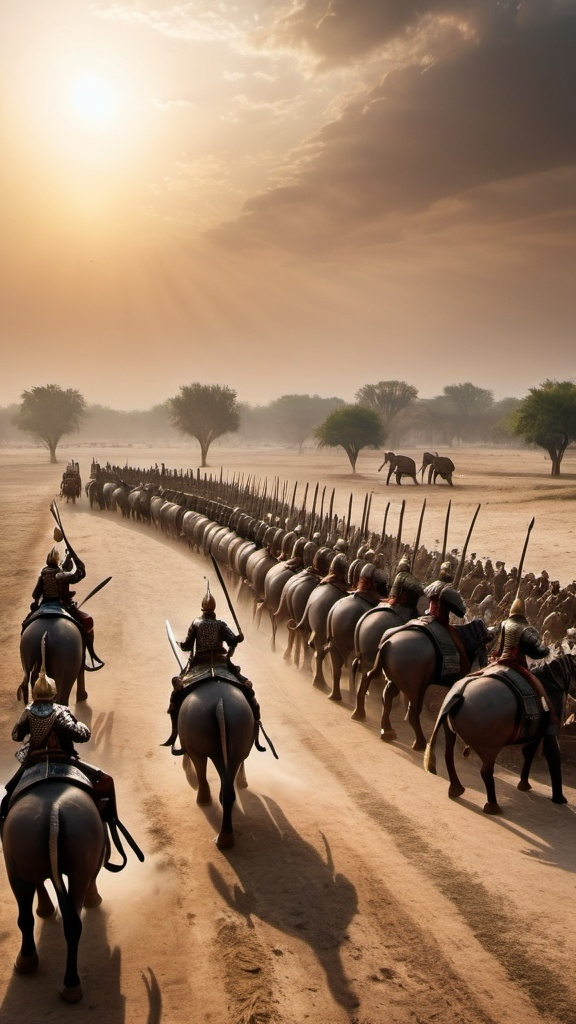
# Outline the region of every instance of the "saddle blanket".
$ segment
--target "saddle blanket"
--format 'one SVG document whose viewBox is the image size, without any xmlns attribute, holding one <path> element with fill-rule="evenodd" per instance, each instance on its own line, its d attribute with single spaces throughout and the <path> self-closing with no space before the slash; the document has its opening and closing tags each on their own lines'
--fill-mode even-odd
<svg viewBox="0 0 576 1024">
<path fill-rule="evenodd" d="M 410 621 L 405 628 L 420 630 L 430 636 L 439 656 L 440 662 L 439 680 L 434 680 L 444 683 L 448 681 L 452 682 L 461 675 L 461 669 L 460 654 L 448 631 L 441 624 L 434 620 L 422 619 L 418 619 Z"/>
<path fill-rule="evenodd" d="M 29 789 L 47 780 L 54 779 L 62 780 L 86 789 L 92 791 L 93 787 L 88 777 L 78 768 L 71 764 L 57 762 L 43 761 L 26 769 L 14 790 L 10 803 L 13 804 L 16 799 Z"/>
<path fill-rule="evenodd" d="M 498 671 L 490 674 L 487 678 L 497 678 L 506 684 L 518 697 L 522 708 L 523 716 L 527 721 L 527 723 L 539 721 L 543 710 L 541 700 L 530 683 L 522 674 L 507 666 L 502 666 Z"/>
</svg>

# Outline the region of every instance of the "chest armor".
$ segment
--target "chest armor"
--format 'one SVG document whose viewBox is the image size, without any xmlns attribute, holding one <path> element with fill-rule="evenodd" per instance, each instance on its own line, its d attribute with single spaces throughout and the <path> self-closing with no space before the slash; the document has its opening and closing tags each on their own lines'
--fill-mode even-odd
<svg viewBox="0 0 576 1024">
<path fill-rule="evenodd" d="M 35 710 L 29 709 L 28 714 L 30 733 L 30 749 L 35 750 L 42 749 L 45 745 L 55 723 L 58 713 L 54 708 L 47 714 L 38 714 Z"/>
<path fill-rule="evenodd" d="M 210 652 L 213 653 L 224 653 L 224 649 L 220 638 L 221 620 L 215 619 L 198 619 L 195 624 L 196 630 L 196 638 L 195 651 L 197 655 Z"/>
</svg>

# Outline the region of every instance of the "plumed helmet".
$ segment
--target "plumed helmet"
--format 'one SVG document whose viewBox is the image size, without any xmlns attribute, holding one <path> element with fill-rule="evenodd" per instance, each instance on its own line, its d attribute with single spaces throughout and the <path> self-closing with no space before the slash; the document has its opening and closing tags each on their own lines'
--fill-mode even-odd
<svg viewBox="0 0 576 1024">
<path fill-rule="evenodd" d="M 201 610 L 204 612 L 214 612 L 216 607 L 215 600 L 210 590 L 210 585 L 207 580 L 207 589 L 201 603 Z"/>
<path fill-rule="evenodd" d="M 54 680 L 47 676 L 42 670 L 32 689 L 32 697 L 34 701 L 53 701 L 57 693 L 57 689 Z"/>
<path fill-rule="evenodd" d="M 54 545 L 48 553 L 46 557 L 46 565 L 58 566 L 60 562 L 60 552 Z"/>
<path fill-rule="evenodd" d="M 440 601 L 452 613 L 460 618 L 464 617 L 466 610 L 464 602 L 458 591 L 451 587 L 445 582 L 438 580 L 427 586 L 424 592 L 430 600 Z"/>
</svg>

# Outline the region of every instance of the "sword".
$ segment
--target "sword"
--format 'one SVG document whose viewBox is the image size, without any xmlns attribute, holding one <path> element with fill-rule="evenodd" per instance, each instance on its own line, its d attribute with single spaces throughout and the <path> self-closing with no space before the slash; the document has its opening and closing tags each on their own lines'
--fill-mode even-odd
<svg viewBox="0 0 576 1024">
<path fill-rule="evenodd" d="M 175 657 L 177 661 L 182 672 L 184 671 L 184 666 L 181 662 L 178 652 L 177 642 L 176 642 L 172 628 L 168 620 L 166 620 L 166 630 L 169 642 Z"/>
<path fill-rule="evenodd" d="M 215 557 L 211 554 L 211 559 L 217 576 L 223 591 L 230 611 L 237 629 L 240 634 L 244 634 L 237 617 L 227 590 L 222 574 Z"/>
<path fill-rule="evenodd" d="M 94 588 L 88 594 L 77 607 L 79 609 L 92 597 L 105 586 L 109 583 L 113 576 L 109 576 L 102 581 Z"/>
</svg>

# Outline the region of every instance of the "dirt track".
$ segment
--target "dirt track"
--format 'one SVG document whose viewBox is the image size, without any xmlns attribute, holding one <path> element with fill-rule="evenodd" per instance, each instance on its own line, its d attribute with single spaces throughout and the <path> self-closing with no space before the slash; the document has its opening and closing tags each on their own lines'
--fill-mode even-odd
<svg viewBox="0 0 576 1024">
<path fill-rule="evenodd" d="M 226 855 L 212 845 L 219 805 L 199 810 L 182 762 L 159 745 L 167 734 L 166 708 L 174 662 L 163 631 L 167 617 L 180 638 L 199 606 L 207 566 L 203 559 L 112 513 L 89 512 L 86 499 L 62 509 L 69 534 L 86 561 L 89 577 L 79 588 L 79 598 L 110 572 L 114 580 L 91 604 L 105 670 L 88 678 L 89 701 L 75 711 L 94 731 L 85 756 L 115 774 L 122 817 L 147 854 L 144 866 L 132 858 L 122 875 L 101 874 L 102 908 L 86 913 L 79 961 L 86 996 L 78 1009 L 63 1009 L 56 992 L 63 972 L 63 939 L 58 921 L 38 922 L 40 970 L 34 977 L 16 977 L 10 968 L 18 946 L 15 903 L 1 875 L 0 1022 L 25 1019 L 29 1024 L 70 1015 L 99 1024 L 178 1024 L 194 1021 L 234 1024 L 338 1024 L 345 1021 L 374 1024 L 576 1021 L 571 981 L 576 943 L 573 925 L 576 791 L 567 786 L 568 808 L 551 804 L 545 773 L 538 770 L 531 794 L 518 793 L 513 775 L 502 769 L 497 784 L 505 815 L 498 820 L 481 814 L 484 797 L 475 763 L 461 769 L 467 792 L 459 802 L 448 801 L 446 779 L 424 774 L 406 726 L 399 722 L 400 743 L 389 749 L 378 739 L 378 693 L 371 694 L 367 724 L 351 723 L 349 702 L 337 707 L 270 648 L 268 628 L 253 629 L 247 604 L 238 604 L 246 636 L 239 661 L 254 681 L 266 725 L 281 759 L 253 752 L 247 766 L 249 789 L 241 792 L 235 818 L 238 845 Z M 50 541 L 49 499 L 56 494 L 63 466 L 49 467 L 41 453 L 3 453 L 2 536 L 4 574 L 0 769 L 6 779 L 15 767 L 10 729 L 19 711 L 14 695 L 19 679 L 18 627 Z M 504 515 L 526 521 L 530 508 L 524 491 Z M 446 490 L 425 489 L 439 515 L 446 502 Z M 84 478 L 89 474 L 87 452 L 77 452 Z M 568 517 L 549 549 L 572 529 Z M 509 565 L 516 559 L 515 533 L 509 545 Z M 473 485 L 458 516 L 465 520 Z M 423 499 L 420 491 L 411 501 L 414 512 Z M 555 516 L 572 503 L 559 500 Z M 499 555 L 477 544 L 478 554 Z"/>
</svg>

